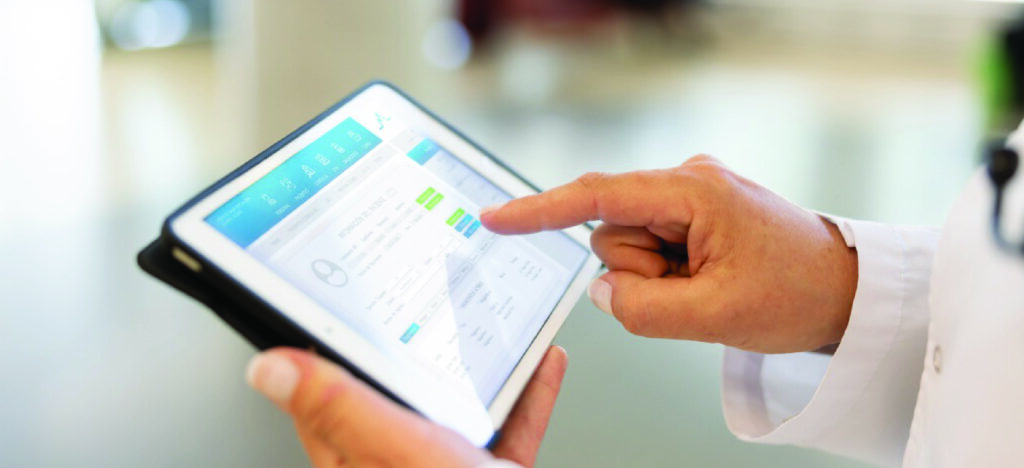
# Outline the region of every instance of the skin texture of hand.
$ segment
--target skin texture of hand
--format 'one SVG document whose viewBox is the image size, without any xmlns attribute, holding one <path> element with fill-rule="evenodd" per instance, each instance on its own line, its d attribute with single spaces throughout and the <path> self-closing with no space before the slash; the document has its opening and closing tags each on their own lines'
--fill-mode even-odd
<svg viewBox="0 0 1024 468">
<path fill-rule="evenodd" d="M 356 467 L 475 467 L 495 457 L 513 461 L 525 467 L 532 466 L 548 423 L 567 365 L 567 355 L 561 347 L 551 347 L 504 424 L 502 438 L 492 454 L 471 444 L 455 432 L 432 423 L 415 413 L 394 403 L 340 367 L 306 351 L 284 348 L 271 350 L 258 355 L 250 362 L 246 377 L 249 384 L 266 396 L 294 420 L 299 437 L 315 468 Z"/>
<path fill-rule="evenodd" d="M 592 283 L 589 292 L 596 305 L 617 318 L 629 332 L 643 336 L 715 342 L 751 351 L 777 353 L 815 350 L 840 341 L 847 325 L 857 283 L 857 252 L 847 247 L 835 225 L 734 173 L 712 157 L 700 155 L 675 168 L 612 175 L 591 173 L 561 187 L 483 210 L 480 221 L 491 231 L 503 234 L 518 234 L 565 228 L 589 221 L 604 221 L 591 236 L 592 248 L 610 270 Z"/>
</svg>

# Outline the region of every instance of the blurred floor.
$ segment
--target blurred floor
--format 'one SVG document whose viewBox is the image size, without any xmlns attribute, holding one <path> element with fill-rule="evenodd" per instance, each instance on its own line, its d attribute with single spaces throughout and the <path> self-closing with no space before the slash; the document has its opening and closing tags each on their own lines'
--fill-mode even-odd
<svg viewBox="0 0 1024 468">
<path fill-rule="evenodd" d="M 99 160 L 95 206 L 68 221 L 9 223 L 0 227 L 0 254 L 5 266 L 0 289 L 0 364 L 5 372 L 0 409 L 0 466 L 304 466 L 306 462 L 286 420 L 243 385 L 242 370 L 252 350 L 208 311 L 142 275 L 132 255 L 155 235 L 163 217 L 185 199 L 299 123 L 292 115 L 254 135 L 243 128 L 253 108 L 227 96 L 232 88 L 248 86 L 225 78 L 217 52 L 202 45 L 133 53 L 107 53 L 100 71 L 102 144 L 94 151 L 82 147 L 80 157 Z M 784 42 L 715 43 L 687 53 L 670 48 L 607 57 L 574 43 L 560 48 L 513 38 L 502 54 L 441 78 L 450 82 L 416 96 L 540 185 L 549 187 L 591 170 L 614 171 L 671 166 L 700 151 L 716 155 L 741 173 L 806 206 L 836 214 L 894 222 L 938 223 L 972 169 L 981 113 L 962 53 L 923 55 L 878 49 L 846 54 L 829 47 L 815 49 Z M 855 462 L 801 449 L 757 446 L 737 442 L 725 429 L 719 406 L 720 346 L 634 338 L 583 299 L 557 339 L 570 353 L 570 371 L 540 458 L 540 466 L 811 466 L 854 467 Z M 533 73 L 550 73 L 554 95 L 541 100 L 502 92 L 508 69 L 525 62 Z M 6 181 L 6 194 L 37 191 L 37 180 L 19 177 Z M 309 116 L 316 110 L 281 109 L 282 113 Z"/>
</svg>

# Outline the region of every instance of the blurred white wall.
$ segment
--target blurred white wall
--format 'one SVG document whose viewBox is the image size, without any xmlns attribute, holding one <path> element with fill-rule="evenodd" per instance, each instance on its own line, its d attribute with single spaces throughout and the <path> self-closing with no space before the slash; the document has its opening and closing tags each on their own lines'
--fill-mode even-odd
<svg viewBox="0 0 1024 468">
<path fill-rule="evenodd" d="M 102 189 L 98 106 L 100 53 L 99 38 L 90 2 L 78 0 L 37 0 L 32 2 L 0 1 L 0 78 L 0 173 L 4 181 L 0 188 L 0 236 L 27 225 L 68 225 L 96 212 Z"/>
<path fill-rule="evenodd" d="M 376 78 L 392 81 L 411 92 L 445 89 L 442 80 L 446 72 L 427 63 L 423 51 L 423 39 L 431 25 L 450 15 L 450 0 L 348 0 L 343 2 L 327 0 L 263 0 L 243 1 L 221 0 L 216 7 L 221 30 L 218 44 L 225 89 L 233 99 L 250 106 L 251 127 L 256 132 L 249 140 L 261 147 L 266 146 L 365 82 Z"/>
</svg>

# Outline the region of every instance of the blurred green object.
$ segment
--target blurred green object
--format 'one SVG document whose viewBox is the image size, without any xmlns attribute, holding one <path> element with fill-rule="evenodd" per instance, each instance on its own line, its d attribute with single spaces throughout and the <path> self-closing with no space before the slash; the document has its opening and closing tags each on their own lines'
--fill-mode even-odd
<svg viewBox="0 0 1024 468">
<path fill-rule="evenodd" d="M 1017 111 L 1014 96 L 1014 86 L 1009 54 L 1004 42 L 994 37 L 985 41 L 979 49 L 976 68 L 979 80 L 980 92 L 984 109 L 984 133 L 994 135 L 1004 133 L 1009 130 L 1006 126 L 1011 124 Z"/>
<path fill-rule="evenodd" d="M 992 34 L 983 41 L 977 57 L 976 68 L 980 89 L 980 95 L 985 111 L 984 131 L 986 135 L 1004 135 L 1016 129 L 1024 113 L 1024 12 L 1017 10 L 1017 14 L 1004 23 Z"/>
</svg>

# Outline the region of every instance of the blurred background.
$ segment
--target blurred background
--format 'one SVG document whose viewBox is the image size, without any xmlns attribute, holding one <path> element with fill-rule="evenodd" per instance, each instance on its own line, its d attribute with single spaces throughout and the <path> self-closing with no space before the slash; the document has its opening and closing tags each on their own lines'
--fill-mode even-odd
<svg viewBox="0 0 1024 468">
<path fill-rule="evenodd" d="M 242 383 L 243 369 L 253 350 L 209 311 L 142 274 L 133 255 L 157 234 L 162 219 L 180 203 L 372 77 L 396 83 L 541 186 L 557 185 L 588 171 L 620 171 L 671 166 L 698 152 L 714 154 L 741 173 L 812 209 L 887 222 L 938 224 L 975 165 L 980 142 L 1013 129 L 1020 114 L 1020 8 L 1009 4 L 945 0 L 345 0 L 6 0 L 0 3 L 0 370 L 0 467 L 307 466 L 287 420 Z M 859 467 L 856 461 L 798 448 L 749 445 L 735 440 L 724 427 L 719 400 L 721 346 L 637 339 L 583 299 L 557 339 L 571 354 L 567 379 L 539 460 L 539 466 Z"/>
</svg>

